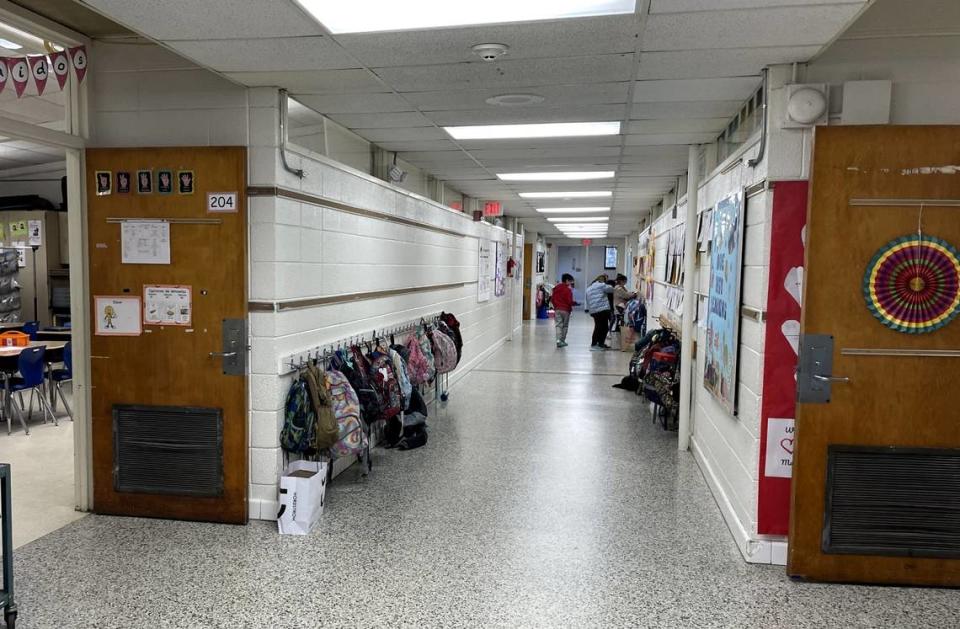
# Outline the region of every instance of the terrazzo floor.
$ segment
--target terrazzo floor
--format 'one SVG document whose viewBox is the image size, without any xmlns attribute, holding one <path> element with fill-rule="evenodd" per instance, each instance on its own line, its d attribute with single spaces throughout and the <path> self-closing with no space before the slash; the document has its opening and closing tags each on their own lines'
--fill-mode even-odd
<svg viewBox="0 0 960 629">
<path fill-rule="evenodd" d="M 610 388 L 625 370 L 628 354 L 589 352 L 588 316 L 575 312 L 568 349 L 555 349 L 551 321 L 525 324 L 522 340 L 506 345 L 454 387 L 446 407 L 430 416 L 430 444 L 412 452 L 377 451 L 373 476 L 364 479 L 354 468 L 332 482 L 320 529 L 308 537 L 280 537 L 272 523 L 231 526 L 96 516 L 85 517 L 17 550 L 16 561 L 20 628 L 158 628 L 471 627 L 957 627 L 960 616 L 960 595 L 957 591 L 806 584 L 787 580 L 782 568 L 744 564 L 692 457 L 677 452 L 675 435 L 655 428 L 632 393 Z"/>
</svg>

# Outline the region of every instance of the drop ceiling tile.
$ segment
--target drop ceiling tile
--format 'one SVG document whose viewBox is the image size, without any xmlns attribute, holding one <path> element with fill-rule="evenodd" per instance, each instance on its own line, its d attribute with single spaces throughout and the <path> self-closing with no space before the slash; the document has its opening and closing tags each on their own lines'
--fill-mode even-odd
<svg viewBox="0 0 960 629">
<path fill-rule="evenodd" d="M 723 101 L 738 100 L 742 102 L 752 95 L 761 83 L 760 77 L 741 77 L 737 78 L 690 79 L 676 80 L 660 80 L 638 81 L 634 94 L 634 102 L 706 101 Z"/>
<path fill-rule="evenodd" d="M 633 67 L 632 55 L 605 55 L 551 59 L 527 59 L 489 63 L 478 62 L 424 66 L 373 68 L 375 72 L 396 90 L 400 92 L 420 92 L 438 90 L 456 90 L 482 88 L 511 89 L 520 87 L 531 88 L 556 84 L 587 84 L 630 80 Z"/>
<path fill-rule="evenodd" d="M 650 134 L 710 132 L 718 133 L 724 129 L 729 121 L 729 117 L 717 118 L 682 119 L 672 120 L 647 120 L 631 121 L 627 127 L 627 134 Z"/>
<path fill-rule="evenodd" d="M 386 88 L 367 71 L 362 69 L 339 70 L 280 71 L 276 72 L 233 72 L 223 73 L 227 77 L 246 86 L 281 86 L 296 94 L 324 94 L 381 92 Z M 357 101 L 365 96 L 356 96 Z"/>
<path fill-rule="evenodd" d="M 519 87 L 507 90 L 495 88 L 429 91 L 405 93 L 404 97 L 425 112 L 443 110 L 476 110 L 496 107 L 485 104 L 487 98 L 507 93 L 535 94 L 544 97 L 543 107 L 552 107 L 582 105 L 626 103 L 630 82 L 597 83 L 588 85 L 543 85 L 535 87 Z"/>
<path fill-rule="evenodd" d="M 677 119 L 731 117 L 738 111 L 743 104 L 743 99 L 726 101 L 654 102 L 635 103 L 631 110 L 631 119 L 645 120 L 650 119 Z"/>
<path fill-rule="evenodd" d="M 425 127 L 353 129 L 353 131 L 372 142 L 378 143 L 389 142 L 404 142 L 449 141 L 449 135 L 443 130 L 433 126 Z"/>
<path fill-rule="evenodd" d="M 292 96 L 305 105 L 318 112 L 328 115 L 340 113 L 358 114 L 363 113 L 385 113 L 410 112 L 414 109 L 402 98 L 392 93 L 333 94 L 305 94 L 292 91 Z"/>
<path fill-rule="evenodd" d="M 431 121 L 418 112 L 400 112 L 396 113 L 339 113 L 331 114 L 329 118 L 346 127 L 353 129 L 362 128 L 369 129 L 415 127 L 429 126 Z"/>
<path fill-rule="evenodd" d="M 593 181 L 548 182 L 509 182 L 500 185 L 506 185 L 509 189 L 521 192 L 562 191 L 589 191 L 612 190 L 615 185 L 614 180 L 597 180 Z"/>
<path fill-rule="evenodd" d="M 602 105 L 598 104 L 557 107 L 536 106 L 522 107 L 505 107 L 489 106 L 485 109 L 437 111 L 428 112 L 429 118 L 438 125 L 447 126 L 498 124 L 577 122 L 620 120 L 624 117 L 625 104 Z"/>
<path fill-rule="evenodd" d="M 399 140 L 397 141 L 386 141 L 378 142 L 379 145 L 386 150 L 406 153 L 433 152 L 444 155 L 462 153 L 461 149 L 448 140 Z M 441 158 L 442 159 L 449 159 L 449 157 Z"/>
<path fill-rule="evenodd" d="M 644 51 L 663 51 L 693 49 L 712 49 L 752 47 L 825 45 L 839 34 L 856 16 L 861 8 L 861 3 L 799 6 L 759 9 L 752 9 L 649 15 L 642 45 Z"/>
<path fill-rule="evenodd" d="M 84 0 L 86 4 L 129 28 L 159 40 L 236 39 L 322 35 L 321 27 L 293 2 L 270 0 L 221 0 L 201 2 L 194 0 L 166 0 L 159 2 L 148 0 Z"/>
<path fill-rule="evenodd" d="M 534 58 L 555 58 L 573 55 L 581 56 L 612 53 L 633 53 L 639 24 L 635 17 L 618 15 L 547 21 L 410 31 L 375 33 L 341 34 L 336 36 L 339 42 L 369 67 L 407 66 L 481 61 L 470 51 L 474 45 L 486 42 L 502 43 L 510 47 L 502 60 Z"/>
<path fill-rule="evenodd" d="M 872 36 L 870 37 L 925 34 L 935 35 L 955 34 L 960 23 L 960 4 L 951 0 L 913 0 L 910 4 L 910 10 L 905 10 L 903 3 L 894 1 L 876 2 L 856 20 L 854 24 L 844 33 L 844 37 Z"/>
<path fill-rule="evenodd" d="M 762 68 L 769 65 L 807 61 L 820 50 L 820 46 L 792 46 L 790 47 L 736 48 L 704 50 L 685 50 L 642 53 L 637 75 L 637 79 L 670 79 L 724 77 L 760 75 Z"/>
<path fill-rule="evenodd" d="M 833 4 L 865 4 L 864 0 L 651 0 L 649 13 L 654 14 L 705 11 L 715 11 L 735 9 L 759 9 L 780 6 L 809 6 Z"/>
<path fill-rule="evenodd" d="M 346 53 L 330 37 L 292 37 L 237 40 L 211 40 L 177 41 L 169 43 L 172 48 L 200 64 L 221 72 L 299 71 L 358 68 L 362 67 Z"/>
</svg>

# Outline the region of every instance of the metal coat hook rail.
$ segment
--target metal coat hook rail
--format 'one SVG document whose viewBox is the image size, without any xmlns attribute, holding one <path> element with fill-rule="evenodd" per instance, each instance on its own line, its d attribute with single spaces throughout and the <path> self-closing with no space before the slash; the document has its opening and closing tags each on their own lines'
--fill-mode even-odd
<svg viewBox="0 0 960 629">
<path fill-rule="evenodd" d="M 356 334 L 336 340 L 316 345 L 307 349 L 287 355 L 281 360 L 280 369 L 280 375 L 288 375 L 298 371 L 314 360 L 325 362 L 329 361 L 337 350 L 374 343 L 381 339 L 406 335 L 415 332 L 419 325 L 436 325 L 440 317 L 440 312 L 430 314 L 380 329 L 374 329 L 368 334 Z"/>
</svg>

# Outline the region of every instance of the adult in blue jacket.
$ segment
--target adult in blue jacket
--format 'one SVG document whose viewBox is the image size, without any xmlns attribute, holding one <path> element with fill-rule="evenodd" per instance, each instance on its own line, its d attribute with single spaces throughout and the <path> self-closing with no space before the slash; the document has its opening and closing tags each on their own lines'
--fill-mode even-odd
<svg viewBox="0 0 960 629">
<path fill-rule="evenodd" d="M 606 274 L 600 274 L 587 288 L 585 293 L 586 307 L 594 320 L 594 328 L 592 339 L 591 351 L 602 351 L 610 348 L 605 343 L 609 327 L 609 318 L 611 309 L 609 296 L 615 288 L 607 284 L 608 278 Z"/>
</svg>

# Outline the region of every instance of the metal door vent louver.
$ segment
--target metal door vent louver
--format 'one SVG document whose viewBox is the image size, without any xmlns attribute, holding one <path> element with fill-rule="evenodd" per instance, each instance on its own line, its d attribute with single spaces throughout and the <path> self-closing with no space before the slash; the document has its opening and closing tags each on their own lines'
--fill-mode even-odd
<svg viewBox="0 0 960 629">
<path fill-rule="evenodd" d="M 828 452 L 826 498 L 822 547 L 823 553 L 948 558 L 960 557 L 960 449 L 891 448 L 830 446 Z"/>
<path fill-rule="evenodd" d="M 222 409 L 204 408 L 122 405 L 114 405 L 113 410 L 114 452 L 114 486 L 116 491 L 123 492 L 212 497 L 223 495 L 223 474 Z"/>
</svg>

